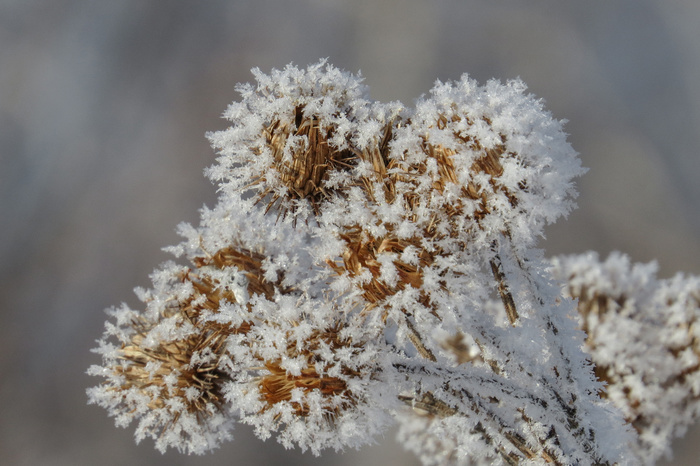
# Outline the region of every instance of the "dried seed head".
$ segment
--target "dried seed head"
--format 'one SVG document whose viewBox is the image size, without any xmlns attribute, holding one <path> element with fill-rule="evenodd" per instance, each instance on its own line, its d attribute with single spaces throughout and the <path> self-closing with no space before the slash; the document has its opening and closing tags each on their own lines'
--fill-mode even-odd
<svg viewBox="0 0 700 466">
<path fill-rule="evenodd" d="M 459 219 L 460 223 L 454 223 L 450 229 L 463 228 L 464 221 L 473 228 L 483 228 L 480 221 L 494 210 L 494 197 L 503 195 L 512 208 L 516 208 L 518 204 L 517 195 L 499 180 L 504 173 L 503 160 L 508 157 L 515 158 L 516 154 L 506 152 L 505 135 L 498 135 L 502 142 L 491 147 L 484 147 L 480 141 L 472 136 L 462 136 L 457 128 L 471 127 L 474 123 L 467 117 L 452 114 L 449 120 L 443 115 L 439 115 L 434 126 L 428 126 L 421 138 L 421 146 L 425 154 L 424 167 L 411 167 L 412 171 L 423 173 L 429 172 L 427 165 L 435 165 L 432 175 L 432 188 L 441 195 L 451 188 L 457 188 L 459 196 L 446 199 L 437 207 L 445 213 L 448 219 Z M 440 141 L 448 139 L 446 144 L 432 142 L 431 137 Z M 483 124 L 490 127 L 489 118 L 483 118 Z M 457 232 L 451 232 L 452 237 Z"/>
<path fill-rule="evenodd" d="M 105 341 L 99 351 L 103 353 L 104 367 L 93 367 L 91 373 L 105 377 L 107 381 L 91 390 L 93 400 L 105 406 L 124 423 L 139 417 L 139 438 L 147 436 L 154 438 L 159 449 L 163 450 L 169 446 L 190 452 L 201 452 L 217 445 L 219 441 L 229 437 L 230 422 L 224 397 L 224 386 L 232 380 L 227 364 L 231 357 L 227 350 L 228 339 L 233 335 L 248 333 L 253 325 L 251 320 L 241 320 L 235 324 L 217 317 L 223 303 L 246 304 L 243 300 L 246 295 L 270 292 L 260 270 L 261 255 L 231 248 L 217 252 L 211 257 L 194 259 L 195 269 L 167 265 L 156 281 L 157 289 L 142 296 L 150 309 L 141 314 L 125 308 L 115 312 L 119 327 L 108 326 L 121 342 L 120 347 L 114 348 Z M 236 270 L 235 275 L 242 276 L 239 267 L 247 267 L 248 280 L 243 283 L 245 290 L 236 289 L 235 284 L 223 284 L 215 271 L 227 268 Z"/>
<path fill-rule="evenodd" d="M 332 447 L 336 449 L 366 441 L 366 433 L 380 431 L 387 421 L 377 395 L 380 384 L 380 356 L 377 345 L 370 340 L 347 337 L 348 322 L 341 318 L 332 327 L 316 327 L 308 321 L 286 322 L 282 319 L 257 323 L 255 331 L 257 338 L 246 338 L 252 379 L 243 379 L 231 389 L 236 394 L 235 407 L 241 411 L 243 422 L 253 425 L 262 438 L 277 432 L 278 440 L 287 447 L 296 444 L 317 454 L 324 448 Z M 359 337 L 359 329 L 353 329 L 352 334 Z M 275 335 L 274 339 L 267 339 L 261 335 Z M 287 314 L 283 309 L 279 308 L 278 314 Z"/>
<path fill-rule="evenodd" d="M 358 374 L 357 369 L 341 368 L 339 376 L 328 376 L 326 365 L 335 363 L 335 361 L 324 361 L 317 351 L 322 344 L 332 354 L 343 348 L 352 352 L 362 351 L 362 345 L 353 345 L 351 341 L 346 338 L 341 338 L 339 334 L 340 327 L 337 326 L 322 332 L 313 332 L 303 345 L 289 344 L 284 359 L 293 359 L 301 356 L 305 360 L 306 366 L 297 374 L 293 374 L 283 367 L 281 359 L 263 362 L 265 370 L 259 380 L 258 386 L 261 398 L 265 403 L 263 411 L 268 410 L 278 403 L 286 402 L 291 404 L 297 416 L 308 416 L 310 407 L 303 401 L 293 400 L 293 390 L 299 389 L 305 394 L 314 391 L 327 401 L 322 404 L 328 420 L 332 421 L 342 410 L 351 409 L 357 401 L 348 388 L 346 379 Z M 316 368 L 320 362 L 322 367 L 326 367 L 326 371 Z"/>
<path fill-rule="evenodd" d="M 259 390 L 268 407 L 281 402 L 290 402 L 292 398 L 292 389 L 300 388 L 307 392 L 313 390 L 317 390 L 324 396 L 346 395 L 347 385 L 344 381 L 336 377 L 326 377 L 319 375 L 313 366 L 303 369 L 300 375 L 296 376 L 288 374 L 286 369 L 281 368 L 279 360 L 271 363 L 266 363 L 265 366 L 269 374 L 261 378 Z M 297 416 L 303 416 L 308 415 L 308 405 L 296 401 L 292 403 Z"/>
<path fill-rule="evenodd" d="M 221 387 L 228 377 L 217 366 L 223 354 L 227 336 L 233 332 L 221 325 L 207 325 L 206 330 L 183 339 L 160 344 L 153 348 L 148 347 L 143 344 L 144 337 L 152 326 L 142 322 L 133 325 L 141 330 L 132 337 L 129 345 L 125 345 L 121 350 L 122 357 L 125 363 L 113 368 L 116 374 L 124 376 L 124 383 L 118 388 L 126 394 L 133 387 L 150 397 L 148 405 L 151 409 L 164 408 L 176 399 L 183 403 L 189 413 L 193 414 L 205 422 L 213 410 L 220 410 L 223 402 Z M 174 412 L 173 421 L 177 420 L 179 413 Z"/>
<path fill-rule="evenodd" d="M 216 181 L 223 180 L 228 192 L 235 193 L 241 190 L 251 190 L 257 201 L 266 203 L 268 210 L 274 209 L 280 214 L 306 215 L 307 211 L 318 214 L 321 204 L 335 194 L 361 182 L 361 175 L 355 170 L 361 160 L 376 166 L 375 170 L 381 170 L 381 160 L 377 158 L 378 147 L 384 140 L 381 129 L 387 126 L 366 98 L 366 90 L 359 77 L 339 70 L 322 62 L 302 70 L 290 65 L 282 71 L 275 70 L 268 76 L 254 69 L 258 87 L 241 86 L 242 101 L 231 104 L 225 116 L 234 123 L 229 129 L 207 135 L 214 147 L 220 150 L 218 164 L 209 170 L 210 177 Z"/>
<path fill-rule="evenodd" d="M 493 80 L 482 87 L 465 75 L 460 81 L 436 84 L 429 97 L 419 100 L 408 124 L 398 127 L 390 157 L 406 175 L 401 189 L 420 195 L 422 207 L 433 211 L 438 221 L 447 223 L 438 226 L 438 230 L 447 231 L 449 236 L 462 236 L 464 244 L 471 242 L 469 236 L 485 234 L 496 240 L 502 234 L 509 235 L 519 244 L 533 245 L 544 225 L 567 213 L 573 206 L 573 178 L 583 173 L 575 153 L 567 142 L 560 123 L 543 110 L 542 103 L 524 93 L 525 86 L 518 81 L 502 84 Z"/>
<path fill-rule="evenodd" d="M 220 269 L 232 268 L 245 276 L 245 291 L 247 296 L 262 295 L 268 299 L 272 299 L 277 289 L 281 289 L 284 294 L 290 290 L 283 289 L 280 284 L 283 278 L 281 276 L 274 282 L 266 280 L 262 264 L 265 259 L 263 254 L 240 247 L 229 246 L 221 249 L 209 257 L 196 257 L 192 260 L 198 268 L 210 266 Z M 207 295 L 209 300 L 216 300 L 214 310 L 218 305 L 218 294 L 220 293 L 217 289 L 210 287 Z M 226 297 L 231 302 L 242 302 L 238 299 L 229 291 Z"/>
<path fill-rule="evenodd" d="M 329 174 L 334 171 L 347 171 L 355 164 L 356 154 L 349 148 L 340 149 L 332 143 L 334 127 L 323 127 L 320 119 L 314 115 L 304 116 L 304 107 L 299 106 L 294 109 L 293 121 L 275 120 L 263 130 L 273 161 L 271 168 L 285 188 L 283 195 L 275 191 L 264 174 L 252 184 L 269 185 L 258 195 L 260 200 L 267 199 L 269 211 L 279 201 L 282 212 L 293 209 L 297 201 L 306 199 L 310 203 L 317 213 L 323 199 L 329 197 L 335 190 L 333 186 L 328 186 Z"/>
<path fill-rule="evenodd" d="M 340 259 L 327 262 L 338 275 L 346 274 L 350 277 L 355 278 L 364 276 L 365 272 L 369 272 L 369 280 L 357 280 L 358 285 L 362 290 L 362 295 L 364 299 L 363 312 L 367 312 L 377 307 L 385 305 L 385 300 L 408 287 L 420 289 L 423 283 L 423 269 L 431 265 L 439 254 L 439 250 L 429 251 L 419 249 L 421 243 L 418 238 L 399 238 L 390 234 L 381 238 L 375 238 L 366 232 L 358 225 L 354 225 L 340 235 L 345 244 L 346 248 Z M 391 261 L 394 273 L 391 277 L 386 271 L 386 265 L 377 260 L 385 254 L 390 254 L 396 258 Z M 416 251 L 414 261 L 401 260 L 401 256 L 409 247 Z M 423 292 L 419 301 L 425 306 L 430 307 L 431 303 Z M 382 319 L 386 318 L 385 308 Z"/>
</svg>

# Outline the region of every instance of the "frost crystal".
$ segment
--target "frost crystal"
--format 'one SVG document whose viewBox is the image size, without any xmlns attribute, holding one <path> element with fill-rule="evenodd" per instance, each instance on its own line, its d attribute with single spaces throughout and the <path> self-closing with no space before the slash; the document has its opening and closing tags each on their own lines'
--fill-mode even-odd
<svg viewBox="0 0 700 466">
<path fill-rule="evenodd" d="M 558 123 L 519 81 L 479 85 L 468 77 L 437 85 L 412 108 L 370 101 L 359 77 L 320 62 L 303 70 L 291 65 L 268 75 L 254 69 L 255 83 L 238 86 L 241 98 L 224 113 L 231 127 L 207 135 L 219 156 L 207 174 L 220 187 L 217 205 L 202 210 L 200 226 L 180 225 L 183 243 L 169 249 L 190 265 L 164 264 L 152 277 L 153 289 L 138 291 L 145 310 L 115 309 L 97 351 L 103 363 L 89 370 L 105 382 L 89 390 L 90 401 L 105 407 L 121 426 L 137 421 L 137 440 L 151 436 L 159 447 L 199 454 L 230 438 L 234 420 L 251 425 L 262 440 L 274 435 L 284 446 L 312 450 L 356 448 L 371 441 L 390 424 L 399 423 L 401 439 L 427 464 L 486 462 L 496 464 L 623 464 L 633 462 L 634 435 L 615 405 L 630 419 L 629 411 L 612 396 L 606 401 L 584 348 L 584 334 L 577 326 L 575 301 L 563 296 L 536 244 L 543 227 L 573 208 L 573 179 L 584 172 Z M 695 355 L 679 342 L 678 362 L 693 368 Z"/>
</svg>

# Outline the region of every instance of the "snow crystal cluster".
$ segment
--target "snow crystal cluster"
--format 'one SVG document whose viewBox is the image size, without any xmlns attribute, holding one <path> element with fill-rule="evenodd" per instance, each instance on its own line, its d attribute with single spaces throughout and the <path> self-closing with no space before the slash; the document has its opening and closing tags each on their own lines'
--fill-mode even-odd
<svg viewBox="0 0 700 466">
<path fill-rule="evenodd" d="M 656 279 L 657 264 L 631 264 L 629 257 L 614 252 L 603 262 L 593 252 L 584 255 L 555 257 L 552 261 L 554 274 L 566 284 L 566 294 L 577 299 L 582 327 L 587 332 L 586 348 L 591 354 L 599 378 L 607 383 L 606 397 L 622 410 L 625 417 L 639 434 L 637 444 L 634 450 L 640 464 L 651 464 L 663 455 L 670 457 L 670 444 L 674 437 L 682 436 L 700 413 L 700 329 L 698 323 L 700 316 L 700 277 L 677 275 L 670 279 Z"/>
<path fill-rule="evenodd" d="M 206 173 L 219 187 L 217 205 L 202 209 L 200 226 L 180 225 L 183 243 L 168 249 L 189 264 L 164 263 L 152 276 L 153 287 L 137 291 L 145 309 L 114 308 L 97 350 L 103 362 L 88 371 L 104 380 L 88 392 L 90 401 L 106 408 L 120 427 L 136 421 L 136 440 L 151 437 L 161 451 L 171 447 L 189 453 L 203 453 L 231 438 L 235 421 L 250 424 L 262 440 L 274 435 L 284 446 L 312 450 L 356 448 L 373 441 L 387 426 L 398 423 L 402 440 L 427 464 L 541 464 L 608 464 L 633 462 L 634 434 L 612 403 L 599 396 L 603 389 L 583 348 L 585 334 L 577 327 L 575 301 L 563 296 L 536 244 L 544 226 L 571 211 L 575 194 L 572 180 L 584 172 L 559 123 L 518 81 L 480 85 L 465 75 L 458 81 L 438 84 L 413 107 L 371 101 L 360 77 L 321 62 L 303 69 L 292 66 L 266 74 L 254 69 L 255 83 L 238 86 L 241 98 L 225 111 L 231 127 L 207 135 L 219 157 Z M 677 364 L 694 364 L 694 354 L 680 353 Z M 612 374 L 623 374 L 624 368 L 608 362 Z"/>
</svg>

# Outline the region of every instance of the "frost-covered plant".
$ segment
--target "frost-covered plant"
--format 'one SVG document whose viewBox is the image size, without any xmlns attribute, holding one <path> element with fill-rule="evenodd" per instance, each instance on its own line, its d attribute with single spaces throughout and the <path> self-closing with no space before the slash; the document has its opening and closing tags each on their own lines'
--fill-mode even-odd
<svg viewBox="0 0 700 466">
<path fill-rule="evenodd" d="M 553 259 L 554 275 L 566 283 L 566 295 L 577 298 L 582 327 L 587 334 L 586 349 L 590 352 L 599 379 L 608 383 L 607 391 L 601 394 L 618 406 L 639 435 L 634 451 L 640 463 L 651 464 L 664 454 L 670 457 L 670 442 L 675 437 L 682 436 L 700 413 L 700 295 L 700 277 L 687 277 L 679 274 L 670 279 L 661 280 L 656 278 L 657 264 L 631 264 L 629 258 L 619 253 L 613 253 L 602 263 L 594 252 L 585 255 L 557 257 Z"/>
<path fill-rule="evenodd" d="M 219 186 L 219 200 L 212 209 L 202 208 L 199 228 L 184 224 L 179 229 L 185 241 L 169 250 L 190 265 L 163 264 L 152 276 L 153 289 L 137 291 L 146 309 L 114 308 L 97 350 L 104 362 L 88 372 L 104 378 L 103 383 L 88 390 L 89 400 L 106 408 L 120 426 L 137 421 L 136 441 L 151 436 L 161 452 L 170 447 L 190 453 L 204 453 L 230 438 L 235 421 L 252 425 L 262 440 L 274 434 L 284 446 L 312 450 L 356 448 L 371 441 L 388 426 L 398 422 L 400 439 L 427 464 L 466 463 L 523 464 L 608 464 L 636 462 L 634 430 L 627 426 L 611 389 L 608 401 L 583 348 L 585 335 L 578 327 L 575 301 L 564 295 L 536 244 L 544 226 L 571 211 L 575 194 L 572 180 L 584 171 L 558 123 L 519 81 L 479 85 L 465 75 L 457 82 L 439 83 L 412 108 L 370 101 L 359 77 L 320 62 L 303 70 L 291 65 L 268 75 L 254 69 L 256 83 L 238 86 L 241 98 L 224 113 L 231 127 L 207 135 L 220 156 L 206 174 Z"/>
</svg>

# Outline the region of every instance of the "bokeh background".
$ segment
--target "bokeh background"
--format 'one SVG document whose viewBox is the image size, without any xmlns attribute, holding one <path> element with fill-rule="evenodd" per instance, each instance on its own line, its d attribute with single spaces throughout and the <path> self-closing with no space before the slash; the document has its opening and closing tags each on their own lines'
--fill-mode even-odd
<svg viewBox="0 0 700 466">
<path fill-rule="evenodd" d="M 661 276 L 700 271 L 700 4 L 697 0 L 542 1 L 396 0 L 253 0 L 249 1 L 63 0 L 0 0 L 0 463 L 10 465 L 231 465 L 316 464 L 401 466 L 419 464 L 394 441 L 392 432 L 362 451 L 314 457 L 284 450 L 272 440 L 262 443 L 244 425 L 236 430 L 236 440 L 204 458 L 157 453 L 149 440 L 136 446 L 132 429 L 117 429 L 101 408 L 86 405 L 85 388 L 99 382 L 85 375 L 86 367 L 99 361 L 89 350 L 102 332 L 105 308 L 123 301 L 139 306 L 131 288 L 149 285 L 148 273 L 168 256 L 160 248 L 180 241 L 173 230 L 180 221 L 198 222 L 198 207 L 215 202 L 215 189 L 201 174 L 214 158 L 203 133 L 226 127 L 219 115 L 236 96 L 234 84 L 251 80 L 249 69 L 256 66 L 267 72 L 291 62 L 303 67 L 324 57 L 340 68 L 363 74 L 374 99 L 411 101 L 431 88 L 434 81 L 454 79 L 466 72 L 479 80 L 522 78 L 558 118 L 566 118 L 571 142 L 590 171 L 580 182 L 579 210 L 548 230 L 547 254 L 623 250 L 636 261 L 658 260 Z M 675 465 L 697 464 L 700 428 L 677 443 Z"/>
</svg>

